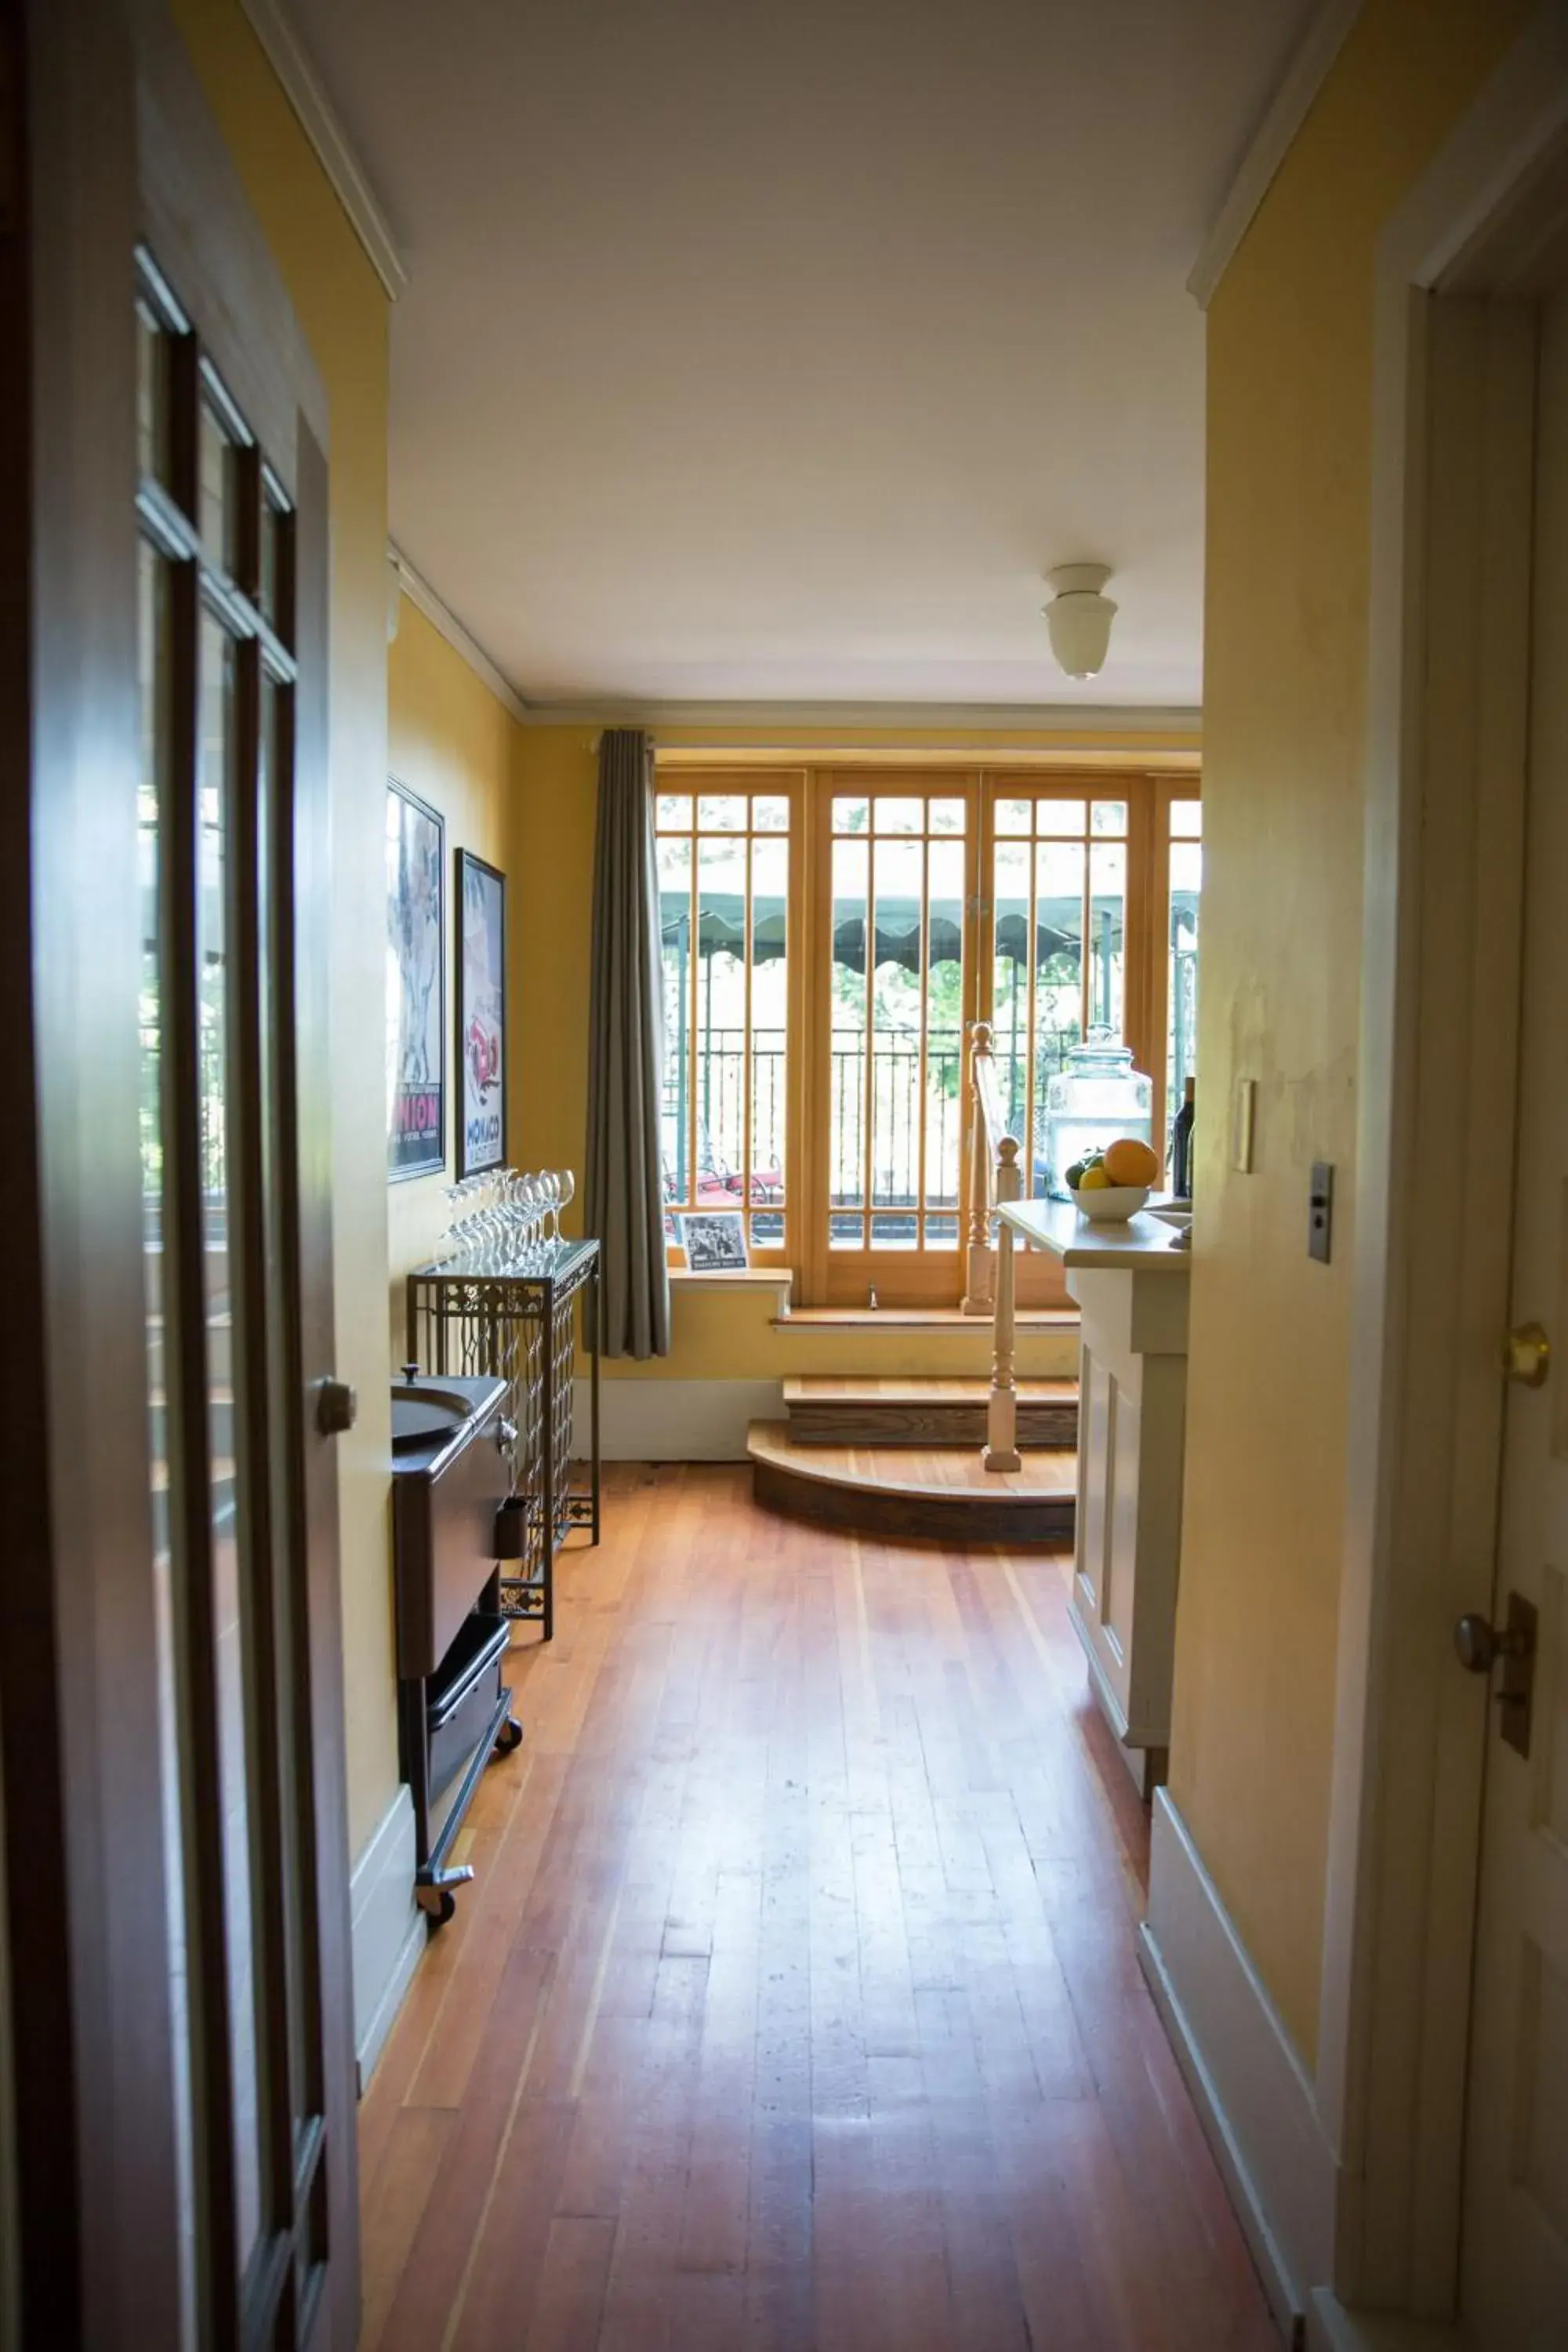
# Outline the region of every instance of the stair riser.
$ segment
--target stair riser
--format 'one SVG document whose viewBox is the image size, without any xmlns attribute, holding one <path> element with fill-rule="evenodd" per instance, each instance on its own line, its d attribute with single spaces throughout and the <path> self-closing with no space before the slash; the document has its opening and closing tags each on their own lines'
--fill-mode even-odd
<svg viewBox="0 0 1568 2352">
<path fill-rule="evenodd" d="M 792 1403 L 787 1407 L 789 1437 L 801 1444 L 853 1446 L 974 1446 L 984 1443 L 987 1433 L 987 1410 L 982 1402 L 917 1407 L 854 1403 L 841 1405 L 826 1402 Z M 1074 1450 L 1078 1443 L 1078 1410 L 1076 1404 L 1020 1403 L 1016 1411 L 1019 1444 L 1048 1450 Z"/>
<path fill-rule="evenodd" d="M 1076 1504 L 1072 1496 L 979 1498 L 964 1494 L 913 1496 L 842 1487 L 813 1478 L 798 1478 L 769 1463 L 753 1462 L 753 1493 L 757 1502 L 787 1517 L 812 1524 L 901 1540 L 930 1540 L 959 1547 L 992 1543 L 1016 1548 L 1061 1549 L 1073 1543 Z"/>
</svg>

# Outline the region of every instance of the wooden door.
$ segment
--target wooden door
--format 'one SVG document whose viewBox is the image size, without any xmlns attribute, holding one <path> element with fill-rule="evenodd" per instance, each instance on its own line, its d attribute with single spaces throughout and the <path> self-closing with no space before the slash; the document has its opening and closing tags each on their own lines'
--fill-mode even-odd
<svg viewBox="0 0 1568 2352">
<path fill-rule="evenodd" d="M 1461 2302 L 1472 2337 L 1489 2352 L 1556 2352 L 1568 2339 L 1568 1091 L 1563 1083 L 1563 1040 L 1568 1032 L 1568 937 L 1562 912 L 1568 858 L 1568 294 L 1543 306 L 1540 351 L 1530 808 L 1512 1308 L 1516 1325 L 1547 1328 L 1558 1354 L 1542 1384 L 1510 1386 L 1493 1627 L 1532 1642 L 1532 1688 L 1526 1743 L 1521 1710 L 1506 1700 L 1525 1663 L 1503 1657 L 1491 1668 L 1496 1699 L 1489 1740 L 1472 2043 Z M 1484 1635 L 1468 1626 L 1471 1662 Z"/>
<path fill-rule="evenodd" d="M 326 404 L 279 284 L 163 11 L 150 0 L 7 0 L 5 26 L 28 188 L 0 221 L 13 345 L 32 362 L 5 438 L 13 581 L 0 673 L 25 824 L 12 824 L 9 999 L 27 1067 L 6 1205 L 26 1272 L 4 1423 L 22 1553 L 0 1596 L 0 1681 L 22 2340 L 41 2345 L 348 2347 L 357 2330 L 357 2257 L 333 1428 L 348 1402 L 331 1381 L 328 1085 L 318 973 L 326 964 Z"/>
</svg>

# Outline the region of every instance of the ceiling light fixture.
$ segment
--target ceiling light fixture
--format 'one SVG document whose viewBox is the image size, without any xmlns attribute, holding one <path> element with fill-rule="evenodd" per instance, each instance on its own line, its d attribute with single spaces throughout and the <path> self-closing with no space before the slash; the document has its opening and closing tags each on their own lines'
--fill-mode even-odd
<svg viewBox="0 0 1568 2352">
<path fill-rule="evenodd" d="M 1111 575 L 1110 566 L 1085 562 L 1058 566 L 1046 575 L 1053 593 L 1051 602 L 1043 608 L 1054 655 L 1064 673 L 1079 680 L 1095 676 L 1104 665 L 1117 604 L 1100 593 Z"/>
</svg>

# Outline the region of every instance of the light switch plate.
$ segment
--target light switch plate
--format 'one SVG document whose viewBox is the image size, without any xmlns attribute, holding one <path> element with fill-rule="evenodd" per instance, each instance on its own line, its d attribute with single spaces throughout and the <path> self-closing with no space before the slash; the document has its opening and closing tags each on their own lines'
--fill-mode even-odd
<svg viewBox="0 0 1568 2352">
<path fill-rule="evenodd" d="M 1309 1238 L 1309 1255 L 1315 1260 L 1328 1265 L 1331 1255 L 1332 1206 L 1334 1169 L 1331 1163 L 1312 1163 L 1310 1177 Z"/>
<path fill-rule="evenodd" d="M 1232 1108 L 1230 1160 L 1233 1171 L 1248 1174 L 1253 1171 L 1254 1129 L 1257 1081 L 1249 1077 L 1237 1077 L 1234 1082 Z"/>
</svg>

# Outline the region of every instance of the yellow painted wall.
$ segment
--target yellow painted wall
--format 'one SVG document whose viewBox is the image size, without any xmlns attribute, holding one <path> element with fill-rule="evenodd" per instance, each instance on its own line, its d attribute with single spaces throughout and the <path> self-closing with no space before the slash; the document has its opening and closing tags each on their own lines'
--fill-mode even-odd
<svg viewBox="0 0 1568 2352">
<path fill-rule="evenodd" d="M 977 1377 L 990 1372 L 993 1327 L 985 1318 L 933 1328 L 900 1323 L 893 1316 L 847 1328 L 778 1316 L 776 1293 L 762 1284 L 743 1287 L 683 1281 L 677 1276 L 672 1286 L 672 1345 L 668 1358 L 606 1362 L 605 1375 L 626 1380 L 777 1380 L 815 1373 L 900 1378 L 917 1376 Z M 1078 1328 L 1024 1323 L 1017 1331 L 1017 1373 L 1024 1378 L 1068 1378 L 1077 1371 Z"/>
<path fill-rule="evenodd" d="M 1205 740 L 1205 888 L 1197 1171 L 1184 1524 L 1171 1776 L 1172 1792 L 1300 2052 L 1314 2056 L 1321 1944 L 1345 1454 L 1360 975 L 1374 247 L 1379 231 L 1529 14 L 1523 0 L 1370 0 L 1209 308 Z M 1319 1158 L 1336 1164 L 1335 1262 L 1326 1269 L 1307 1258 L 1309 1166 Z M 1258 1080 L 1255 1174 L 1226 1168 L 1226 1108 L 1237 1076 Z"/>
<path fill-rule="evenodd" d="M 407 598 L 401 598 L 398 630 L 388 656 L 388 756 L 390 771 L 440 813 L 446 823 L 448 887 L 447 957 L 447 1054 L 446 1166 L 440 1174 L 393 1185 L 386 1195 L 391 1362 L 401 1363 L 405 1354 L 404 1276 L 410 1267 L 429 1259 L 447 1218 L 443 1192 L 455 1177 L 459 1087 L 454 1040 L 459 918 L 455 894 L 455 851 L 466 847 L 504 872 L 509 865 L 508 810 L 523 730 L 503 704 Z M 509 919 L 515 914 L 516 875 L 509 887 Z M 514 1123 L 509 1139 L 513 1159 L 519 1144 Z"/>
<path fill-rule="evenodd" d="M 521 730 L 519 786 L 513 803 L 511 867 L 518 877 L 519 921 L 513 930 L 510 1073 L 521 1120 L 515 1130 L 523 1165 L 584 1167 L 591 901 L 595 804 L 597 727 L 528 727 Z M 770 1305 L 678 1286 L 673 1295 L 671 1354 L 645 1365 L 618 1361 L 605 1368 L 611 1378 L 771 1379 L 811 1372 L 981 1371 L 987 1360 L 980 1333 L 917 1341 L 904 1335 L 773 1329 Z M 920 730 L 683 730 L 681 752 L 741 753 L 759 746 L 802 763 L 844 751 L 915 752 L 932 740 Z M 1058 734 L 972 730 L 958 736 L 944 729 L 941 740 L 959 755 L 992 760 L 1058 749 L 1068 740 Z M 1122 751 L 1132 761 L 1196 753 L 1196 736 L 1152 735 L 1133 719 L 1127 729 L 1095 736 L 1096 751 Z M 1062 1341 L 1031 1334 L 1022 1340 L 1019 1370 L 1028 1377 L 1069 1370 Z M 580 1231 L 581 1199 L 565 1223 Z"/>
</svg>

